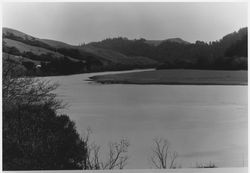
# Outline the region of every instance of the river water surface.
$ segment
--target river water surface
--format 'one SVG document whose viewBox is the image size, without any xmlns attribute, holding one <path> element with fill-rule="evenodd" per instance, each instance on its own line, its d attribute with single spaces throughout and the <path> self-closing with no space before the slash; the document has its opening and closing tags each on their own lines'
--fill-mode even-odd
<svg viewBox="0 0 250 173">
<path fill-rule="evenodd" d="M 247 86 L 193 85 L 136 85 L 120 84 L 106 85 L 93 83 L 86 81 L 88 77 L 100 74 L 108 74 L 106 73 L 94 73 L 65 76 L 49 77 L 43 78 L 60 84 L 59 88 L 55 91 L 61 99 L 68 104 L 67 108 L 61 111 L 69 116 L 76 124 L 77 129 L 82 136 L 89 126 L 93 132 L 93 136 L 92 140 L 101 145 L 105 155 L 109 141 L 117 141 L 122 138 L 126 138 L 130 141 L 128 165 L 124 168 L 142 168 L 146 169 L 151 167 L 149 160 L 151 153 L 151 149 L 154 137 L 160 137 L 167 138 L 171 145 L 171 149 L 177 151 L 179 155 L 177 163 L 183 167 L 193 167 L 198 163 L 207 163 L 210 161 L 221 167 L 247 166 Z"/>
</svg>

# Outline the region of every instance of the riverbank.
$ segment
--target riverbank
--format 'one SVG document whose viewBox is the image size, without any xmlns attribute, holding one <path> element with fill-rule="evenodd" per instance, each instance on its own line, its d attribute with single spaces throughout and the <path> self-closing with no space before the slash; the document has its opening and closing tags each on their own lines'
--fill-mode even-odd
<svg viewBox="0 0 250 173">
<path fill-rule="evenodd" d="M 244 167 L 245 168 L 241 167 L 237 168 L 218 168 L 208 169 L 210 168 L 204 169 L 199 169 L 195 168 L 185 169 L 139 169 L 121 170 L 82 170 L 81 171 L 77 170 L 63 171 L 65 173 L 82 173 L 86 172 L 97 173 L 106 173 L 110 172 L 121 173 L 237 173 L 246 173 L 248 172 L 248 168 Z M 56 173 L 59 171 L 47 171 L 45 172 L 52 173 Z M 37 171 L 30 171 L 30 173 L 37 173 Z"/>
<path fill-rule="evenodd" d="M 247 71 L 227 71 L 205 70 L 192 70 L 176 69 L 174 70 L 161 70 L 149 71 L 137 72 L 118 74 L 98 75 L 90 77 L 89 79 L 98 83 L 107 84 L 149 84 L 172 85 L 247 85 Z"/>
</svg>

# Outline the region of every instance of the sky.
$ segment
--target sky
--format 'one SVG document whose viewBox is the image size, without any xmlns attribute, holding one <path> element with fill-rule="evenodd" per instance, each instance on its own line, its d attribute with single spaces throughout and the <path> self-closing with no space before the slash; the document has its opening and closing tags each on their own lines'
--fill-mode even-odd
<svg viewBox="0 0 250 173">
<path fill-rule="evenodd" d="M 179 2 L 165 2 L 157 3 L 151 2 L 137 3 L 133 2 L 119 3 L 110 3 L 98 2 L 93 3 L 81 2 L 49 2 L 45 3 L 25 2 L 13 2 L 11 3 L 4 3 L 2 7 L 2 21 L 3 27 L 7 27 L 15 29 L 36 37 L 56 40 L 65 42 L 71 44 L 77 45 L 81 43 L 87 43 L 102 40 L 106 38 L 120 37 L 126 37 L 130 39 L 136 39 L 143 38 L 151 40 L 160 40 L 179 37 L 190 42 L 195 42 L 196 40 L 209 41 L 215 41 L 227 34 L 247 26 L 247 3 L 243 2 L 239 3 L 235 2 L 224 2 L 220 3 L 212 2 L 207 3 L 203 2 L 189 3 Z"/>
</svg>

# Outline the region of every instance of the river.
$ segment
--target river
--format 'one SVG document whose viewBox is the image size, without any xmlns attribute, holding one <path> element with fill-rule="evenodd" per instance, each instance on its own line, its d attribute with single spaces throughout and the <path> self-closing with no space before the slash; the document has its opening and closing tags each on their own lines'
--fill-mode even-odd
<svg viewBox="0 0 250 173">
<path fill-rule="evenodd" d="M 89 126 L 93 130 L 92 140 L 101 145 L 104 155 L 107 150 L 107 146 L 110 141 L 117 141 L 122 138 L 126 138 L 130 141 L 128 165 L 124 168 L 142 168 L 146 169 L 151 167 L 149 160 L 152 153 L 151 149 L 154 137 L 160 137 L 167 138 L 170 143 L 171 150 L 177 151 L 179 156 L 176 162 L 183 167 L 195 167 L 197 163 L 201 164 L 211 162 L 220 167 L 238 167 L 247 165 L 247 102 L 247 86 L 213 85 L 138 85 L 118 84 L 108 85 L 98 84 L 87 81 L 88 77 L 100 74 L 119 73 L 121 72 L 105 72 L 101 73 L 94 73 L 65 76 L 45 77 L 44 79 L 56 82 L 60 85 L 56 92 L 59 98 L 69 105 L 60 112 L 68 115 L 76 124 L 77 130 L 82 136 Z"/>
</svg>

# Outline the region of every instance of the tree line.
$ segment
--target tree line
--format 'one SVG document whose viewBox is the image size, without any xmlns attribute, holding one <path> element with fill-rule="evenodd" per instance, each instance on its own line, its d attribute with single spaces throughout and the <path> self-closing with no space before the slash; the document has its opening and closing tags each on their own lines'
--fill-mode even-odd
<svg viewBox="0 0 250 173">
<path fill-rule="evenodd" d="M 162 63 L 158 68 L 182 68 L 203 69 L 234 70 L 243 69 L 247 69 L 247 28 L 241 28 L 238 32 L 234 32 L 225 36 L 220 40 L 207 43 L 202 41 L 196 41 L 195 43 L 185 44 L 175 42 L 171 41 L 163 41 L 157 46 L 148 44 L 145 39 L 130 40 L 126 38 L 121 37 L 102 40 L 104 41 L 98 42 L 90 43 L 90 45 L 102 48 L 114 50 L 129 56 L 145 56 L 153 59 L 158 61 Z"/>
</svg>

